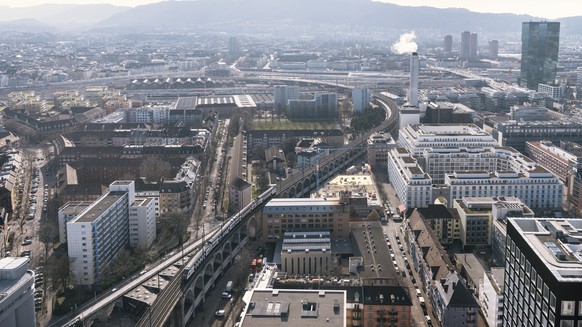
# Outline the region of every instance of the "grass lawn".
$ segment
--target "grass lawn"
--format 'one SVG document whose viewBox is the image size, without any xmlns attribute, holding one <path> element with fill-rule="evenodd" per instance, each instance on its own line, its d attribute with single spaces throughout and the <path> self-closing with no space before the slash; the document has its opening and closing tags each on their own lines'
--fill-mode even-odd
<svg viewBox="0 0 582 327">
<path fill-rule="evenodd" d="M 333 122 L 320 122 L 298 121 L 291 121 L 286 119 L 282 120 L 260 119 L 254 119 L 253 122 L 253 129 L 256 130 L 325 130 L 334 129 L 338 128 L 337 123 Z"/>
</svg>

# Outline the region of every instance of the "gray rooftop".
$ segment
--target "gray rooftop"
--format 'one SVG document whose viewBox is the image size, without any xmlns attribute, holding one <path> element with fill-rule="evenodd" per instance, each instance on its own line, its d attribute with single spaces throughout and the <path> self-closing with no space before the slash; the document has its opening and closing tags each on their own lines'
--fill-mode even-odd
<svg viewBox="0 0 582 327">
<path fill-rule="evenodd" d="M 247 327 L 298 326 L 302 327 L 306 326 L 313 327 L 324 326 L 328 327 L 333 326 L 344 326 L 346 321 L 346 292 L 337 290 L 254 290 L 251 299 L 252 305 L 249 305 L 240 326 Z"/>
</svg>

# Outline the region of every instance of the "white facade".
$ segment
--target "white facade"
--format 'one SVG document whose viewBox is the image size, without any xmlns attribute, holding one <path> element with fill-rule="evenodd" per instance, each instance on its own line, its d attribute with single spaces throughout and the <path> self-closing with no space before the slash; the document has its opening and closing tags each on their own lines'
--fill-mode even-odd
<svg viewBox="0 0 582 327">
<path fill-rule="evenodd" d="M 154 198 L 141 198 L 135 200 L 129 209 L 129 228 L 130 246 L 146 249 L 153 243 L 156 237 L 156 214 Z"/>
<path fill-rule="evenodd" d="M 82 212 L 94 202 L 88 201 L 71 201 L 59 208 L 58 216 L 59 239 L 61 243 L 67 243 L 67 237 L 66 226 L 68 222 L 75 218 L 78 214 Z"/>
<path fill-rule="evenodd" d="M 446 147 L 450 148 L 461 147 L 493 147 L 498 145 L 496 140 L 489 134 L 474 124 L 469 124 L 461 125 L 457 124 L 451 125 L 432 125 L 415 124 L 405 126 L 399 130 L 398 144 L 408 150 L 414 155 L 421 155 L 427 149 L 431 149 L 437 147 Z"/>
<path fill-rule="evenodd" d="M 479 303 L 485 319 L 489 327 L 503 327 L 503 299 L 504 277 L 504 268 L 500 267 L 493 267 L 490 272 L 486 271 L 484 274 L 480 287 L 479 296 Z"/>
<path fill-rule="evenodd" d="M 355 113 L 359 113 L 363 112 L 363 110 L 369 106 L 369 90 L 366 88 L 356 88 L 352 90 L 353 112 Z"/>
<path fill-rule="evenodd" d="M 432 201 L 432 180 L 419 166 L 417 162 L 405 148 L 394 148 L 388 154 L 388 174 L 390 181 L 394 188 L 397 196 L 400 200 L 407 208 L 416 207 L 423 207 Z"/>
<path fill-rule="evenodd" d="M 68 253 L 70 261 L 70 270 L 72 282 L 76 285 L 92 285 L 99 282 L 108 266 L 120 250 L 129 244 L 129 206 L 135 199 L 135 186 L 133 181 L 116 181 L 111 184 L 108 192 L 66 224 Z"/>
<path fill-rule="evenodd" d="M 34 297 L 34 272 L 28 269 L 29 258 L 21 258 L 7 257 L 0 259 L 0 327 L 9 327 L 36 326 Z"/>
<path fill-rule="evenodd" d="M 463 197 L 493 197 L 514 196 L 522 200 L 524 204 L 535 210 L 550 211 L 562 209 L 563 185 L 559 178 L 555 176 L 546 170 L 538 166 L 534 170 L 522 172 L 510 171 L 498 171 L 493 173 L 482 171 L 453 172 L 455 173 L 445 175 L 445 183 L 450 189 L 448 203 L 452 203 L 456 199 Z"/>
<path fill-rule="evenodd" d="M 539 85 L 538 83 L 538 92 L 546 93 L 546 94 L 554 100 L 558 101 L 562 98 L 565 91 L 566 87 L 565 85 L 554 85 L 544 84 L 540 83 Z"/>
</svg>

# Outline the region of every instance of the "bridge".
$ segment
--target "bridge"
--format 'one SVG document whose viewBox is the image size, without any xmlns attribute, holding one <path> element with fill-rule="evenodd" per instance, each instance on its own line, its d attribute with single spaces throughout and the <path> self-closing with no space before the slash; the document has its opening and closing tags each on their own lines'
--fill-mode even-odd
<svg viewBox="0 0 582 327">
<path fill-rule="evenodd" d="M 335 151 L 323 159 L 317 167 L 311 167 L 295 173 L 260 196 L 210 234 L 206 240 L 199 240 L 186 246 L 184 254 L 178 253 L 173 255 L 142 276 L 109 294 L 102 295 L 93 302 L 81 307 L 77 312 L 50 326 L 90 326 L 96 319 L 106 319 L 107 314 L 116 306 L 121 306 L 139 319 L 136 326 L 186 326 L 196 315 L 196 311 L 203 306 L 206 295 L 213 287 L 222 274 L 235 260 L 236 256 L 249 240 L 248 230 L 250 226 L 258 224 L 255 216 L 273 196 L 286 197 L 301 197 L 306 195 L 317 187 L 317 183 L 322 183 L 359 160 L 366 154 L 368 139 L 372 133 L 384 130 L 395 136 L 398 131 L 398 112 L 396 104 L 386 96 L 374 93 L 373 101 L 384 107 L 388 117 L 382 124 L 355 139 L 348 145 Z M 192 275 L 187 278 L 183 276 L 184 271 L 189 268 L 193 269 Z"/>
</svg>

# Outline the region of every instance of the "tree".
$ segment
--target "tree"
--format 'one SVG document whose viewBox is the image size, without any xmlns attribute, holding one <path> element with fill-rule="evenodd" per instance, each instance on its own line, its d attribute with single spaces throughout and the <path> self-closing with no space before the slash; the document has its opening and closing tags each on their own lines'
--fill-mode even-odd
<svg viewBox="0 0 582 327">
<path fill-rule="evenodd" d="M 171 165 L 167 161 L 156 158 L 151 158 L 151 157 L 144 160 L 140 166 L 140 174 L 145 177 L 147 182 L 159 182 L 164 177 L 170 176 Z"/>
<path fill-rule="evenodd" d="M 53 224 L 49 223 L 42 225 L 39 230 L 39 240 L 43 243 L 45 252 L 45 258 L 48 258 L 49 253 L 50 249 L 54 243 L 57 233 L 57 229 Z"/>
<path fill-rule="evenodd" d="M 297 164 L 297 155 L 294 153 L 296 152 L 289 152 L 286 157 L 286 159 L 290 168 L 295 168 Z"/>
<path fill-rule="evenodd" d="M 48 269 L 53 284 L 53 288 L 58 289 L 64 290 L 68 287 L 70 280 L 70 273 L 69 271 L 70 263 L 74 262 L 74 258 L 70 260 L 66 253 L 59 256 L 54 257 L 53 260 L 49 261 L 49 265 Z"/>
<path fill-rule="evenodd" d="M 380 219 L 380 215 L 377 210 L 373 209 L 369 214 L 368 213 L 367 220 L 378 220 Z"/>
</svg>

